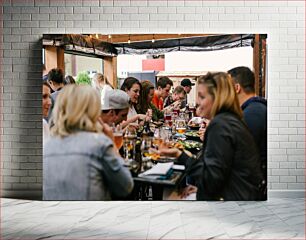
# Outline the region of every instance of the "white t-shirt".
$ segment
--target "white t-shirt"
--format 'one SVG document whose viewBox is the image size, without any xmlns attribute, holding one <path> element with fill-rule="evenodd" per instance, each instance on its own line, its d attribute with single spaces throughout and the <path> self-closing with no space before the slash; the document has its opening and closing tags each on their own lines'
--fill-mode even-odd
<svg viewBox="0 0 306 240">
<path fill-rule="evenodd" d="M 131 105 L 129 109 L 128 116 L 127 114 L 127 119 L 131 118 L 136 115 L 137 115 L 137 113 L 133 105 Z"/>
<path fill-rule="evenodd" d="M 112 90 L 112 87 L 110 85 L 106 84 L 105 84 L 101 92 L 101 101 L 102 107 L 104 103 L 104 99 L 106 91 Z"/>
<path fill-rule="evenodd" d="M 49 125 L 45 119 L 43 119 L 43 145 L 50 136 L 49 127 Z"/>
</svg>

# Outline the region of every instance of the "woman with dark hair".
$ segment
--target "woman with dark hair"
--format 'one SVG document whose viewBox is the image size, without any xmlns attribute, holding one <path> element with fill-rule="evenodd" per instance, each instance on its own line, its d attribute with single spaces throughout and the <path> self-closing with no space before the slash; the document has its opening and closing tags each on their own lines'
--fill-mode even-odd
<svg viewBox="0 0 306 240">
<path fill-rule="evenodd" d="M 42 92 L 42 104 L 43 122 L 43 144 L 49 136 L 49 125 L 47 121 L 48 117 L 48 115 L 51 105 L 51 89 L 50 85 L 46 82 L 43 83 Z"/>
<path fill-rule="evenodd" d="M 154 94 L 154 85 L 148 80 L 143 80 L 145 81 L 141 81 L 142 90 L 141 91 L 139 100 L 137 106 L 137 112 L 143 114 L 147 114 L 149 109 L 153 110 L 152 111 L 152 119 L 153 121 L 157 121 L 162 118 L 164 117 L 164 116 L 163 112 L 156 108 L 152 101 Z"/>
<path fill-rule="evenodd" d="M 261 200 L 260 191 L 265 188 L 265 182 L 260 170 L 260 160 L 258 150 L 255 144 L 254 140 L 242 118 L 242 113 L 232 79 L 228 73 L 220 72 L 201 76 L 198 81 L 198 100 L 201 116 L 211 120 L 205 132 L 202 154 L 198 160 L 186 152 L 181 152 L 179 149 L 162 147 L 159 154 L 163 155 L 174 156 L 178 158 L 178 162 L 185 165 L 187 173 L 195 179 L 197 188 L 197 200 Z"/>
<path fill-rule="evenodd" d="M 145 120 L 147 121 L 151 119 L 151 116 L 143 114 L 138 114 L 135 108 L 139 100 L 139 98 L 141 90 L 141 85 L 138 79 L 137 79 L 133 77 L 129 77 L 124 80 L 124 81 L 120 89 L 124 91 L 128 94 L 130 98 L 130 106 L 127 118 L 127 120 L 124 124 L 124 126 L 128 125 L 129 123 L 138 121 L 139 120 L 143 121 Z"/>
</svg>

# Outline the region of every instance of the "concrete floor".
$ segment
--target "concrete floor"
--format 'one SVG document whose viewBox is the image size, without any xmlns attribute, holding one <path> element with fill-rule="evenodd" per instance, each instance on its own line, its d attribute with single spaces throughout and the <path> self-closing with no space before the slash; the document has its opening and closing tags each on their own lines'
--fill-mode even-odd
<svg viewBox="0 0 306 240">
<path fill-rule="evenodd" d="M 32 201 L 1 198 L 1 225 L 2 239 L 128 239 L 249 239 L 305 239 L 305 198 L 271 198 L 265 202 L 199 202 L 195 201 L 133 202 L 89 202 L 67 201 L 60 202 L 56 201 Z"/>
</svg>

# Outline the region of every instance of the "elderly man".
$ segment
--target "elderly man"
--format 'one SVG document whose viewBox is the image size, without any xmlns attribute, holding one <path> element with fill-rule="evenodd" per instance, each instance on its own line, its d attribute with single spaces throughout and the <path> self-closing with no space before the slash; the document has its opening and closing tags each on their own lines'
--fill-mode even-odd
<svg viewBox="0 0 306 240">
<path fill-rule="evenodd" d="M 102 121 L 110 126 L 114 124 L 117 125 L 121 123 L 122 121 L 126 121 L 129 108 L 129 101 L 130 99 L 127 93 L 121 90 L 115 89 L 114 91 L 113 89 L 106 92 L 104 98 L 104 105 L 103 103 L 102 108 L 101 117 Z"/>
</svg>

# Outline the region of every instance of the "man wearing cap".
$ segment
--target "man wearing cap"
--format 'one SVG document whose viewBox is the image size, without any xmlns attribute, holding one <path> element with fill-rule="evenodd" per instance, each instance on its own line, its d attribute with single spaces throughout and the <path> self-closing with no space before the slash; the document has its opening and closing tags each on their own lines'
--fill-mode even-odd
<svg viewBox="0 0 306 240">
<path fill-rule="evenodd" d="M 188 78 L 184 79 L 181 81 L 181 85 L 184 89 L 186 93 L 185 106 L 187 103 L 187 96 L 190 92 L 192 88 L 192 86 L 196 85 L 193 83 L 191 83 L 190 79 L 186 79 Z"/>
<path fill-rule="evenodd" d="M 190 79 L 183 79 L 181 82 L 181 86 L 182 86 L 187 94 L 189 94 L 192 88 L 192 86 L 196 85 L 193 83 L 191 83 Z"/>
<path fill-rule="evenodd" d="M 107 90 L 104 96 L 104 103 L 102 106 L 101 116 L 102 121 L 110 126 L 114 123 L 116 125 L 120 124 L 122 121 L 126 121 L 129 108 L 129 101 L 130 99 L 127 93 L 121 90 L 116 89 L 112 89 L 108 91 Z"/>
</svg>

